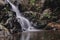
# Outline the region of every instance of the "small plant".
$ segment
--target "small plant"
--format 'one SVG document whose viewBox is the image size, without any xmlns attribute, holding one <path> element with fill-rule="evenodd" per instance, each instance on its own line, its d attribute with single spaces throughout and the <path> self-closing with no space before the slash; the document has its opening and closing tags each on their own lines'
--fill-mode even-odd
<svg viewBox="0 0 60 40">
<path fill-rule="evenodd" d="M 33 5 L 34 5 L 35 1 L 36 0 L 30 0 L 30 4 Z"/>
<path fill-rule="evenodd" d="M 50 14 L 46 13 L 44 16 L 48 18 L 51 18 Z"/>
</svg>

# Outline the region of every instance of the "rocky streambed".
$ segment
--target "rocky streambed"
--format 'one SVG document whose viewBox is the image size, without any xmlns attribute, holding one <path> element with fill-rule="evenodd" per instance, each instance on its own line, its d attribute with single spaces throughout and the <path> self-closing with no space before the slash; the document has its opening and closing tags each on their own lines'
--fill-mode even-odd
<svg viewBox="0 0 60 40">
<path fill-rule="evenodd" d="M 21 27 L 21 26 L 17 21 L 16 17 L 16 13 L 12 11 L 11 7 L 7 2 L 6 4 L 5 0 L 0 0 L 0 39 L 3 40 L 20 40 L 22 35 L 23 35 L 25 39 L 27 36 L 27 34 L 30 34 L 30 38 L 28 39 L 33 40 L 60 40 L 60 31 L 57 30 L 60 30 L 60 5 L 59 7 L 60 3 L 59 0 L 57 1 L 53 1 L 55 0 L 51 1 L 45 0 L 46 1 L 42 0 L 44 1 L 40 0 L 36 0 L 38 1 L 34 0 L 33 1 L 31 0 L 16 0 L 18 1 L 14 0 L 11 0 L 12 3 L 17 6 L 24 17 L 25 17 L 31 22 L 32 26 L 33 26 L 37 29 L 48 30 L 52 30 L 50 31 L 46 31 L 32 32 L 20 33 L 18 32 L 22 32 Z M 56 6 L 55 4 L 56 2 Z M 58 4 L 58 5 L 57 6 L 57 4 Z M 53 30 L 54 30 L 54 31 L 53 32 Z"/>
</svg>

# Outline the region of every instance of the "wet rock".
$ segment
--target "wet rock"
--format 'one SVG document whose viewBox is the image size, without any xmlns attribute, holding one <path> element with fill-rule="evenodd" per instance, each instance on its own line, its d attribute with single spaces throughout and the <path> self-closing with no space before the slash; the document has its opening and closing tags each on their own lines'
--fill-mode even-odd
<svg viewBox="0 0 60 40">
<path fill-rule="evenodd" d="M 36 25 L 38 26 L 34 26 L 35 28 L 40 29 L 44 29 L 46 27 L 47 23 L 47 21 L 45 20 L 41 20 L 37 22 Z"/>
<path fill-rule="evenodd" d="M 49 22 L 51 23 L 48 23 L 46 28 L 48 28 L 49 29 L 50 27 L 53 31 L 53 29 L 57 30 L 55 29 L 60 30 L 60 23 L 53 22 Z"/>
<path fill-rule="evenodd" d="M 10 32 L 11 33 L 15 33 L 23 31 L 22 30 L 21 25 L 18 23 L 16 18 L 14 16 L 12 19 L 12 17 L 8 19 L 5 24 L 6 26 L 6 28 L 8 28 Z M 12 31 L 11 32 L 11 30 L 12 30 Z"/>
<path fill-rule="evenodd" d="M 0 37 L 6 37 L 10 35 L 10 34 L 7 28 L 4 28 L 6 27 L 0 24 Z"/>
</svg>

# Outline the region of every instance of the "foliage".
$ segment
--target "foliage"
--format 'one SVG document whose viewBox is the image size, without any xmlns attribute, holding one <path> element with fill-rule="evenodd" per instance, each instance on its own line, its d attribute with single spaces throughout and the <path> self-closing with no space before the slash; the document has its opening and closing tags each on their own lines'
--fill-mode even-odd
<svg viewBox="0 0 60 40">
<path fill-rule="evenodd" d="M 36 0 L 30 0 L 30 4 L 33 5 L 34 5 L 35 1 Z"/>
<path fill-rule="evenodd" d="M 43 15 L 45 16 L 43 17 L 51 18 L 51 17 L 49 13 L 47 13 Z"/>
</svg>

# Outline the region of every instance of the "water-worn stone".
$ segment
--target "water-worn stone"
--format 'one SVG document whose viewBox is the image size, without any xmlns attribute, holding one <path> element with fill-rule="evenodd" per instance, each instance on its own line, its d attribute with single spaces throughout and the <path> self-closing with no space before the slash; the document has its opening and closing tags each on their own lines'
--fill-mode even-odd
<svg viewBox="0 0 60 40">
<path fill-rule="evenodd" d="M 0 0 L 0 5 L 5 5 L 5 2 L 2 0 Z"/>
<path fill-rule="evenodd" d="M 52 28 L 53 30 L 57 30 L 55 29 L 60 30 L 60 23 L 51 22 L 47 24 L 47 28 Z"/>
<path fill-rule="evenodd" d="M 21 32 L 22 30 L 21 29 L 21 25 L 18 23 L 16 18 L 14 16 L 13 18 L 11 17 L 6 21 L 5 26 L 6 24 L 6 28 L 8 28 L 11 33 Z M 11 30 L 12 30 L 12 31 L 11 32 Z"/>
<path fill-rule="evenodd" d="M 7 28 L 4 28 L 6 27 L 0 24 L 0 37 L 6 37 L 10 35 L 10 34 Z"/>
</svg>

